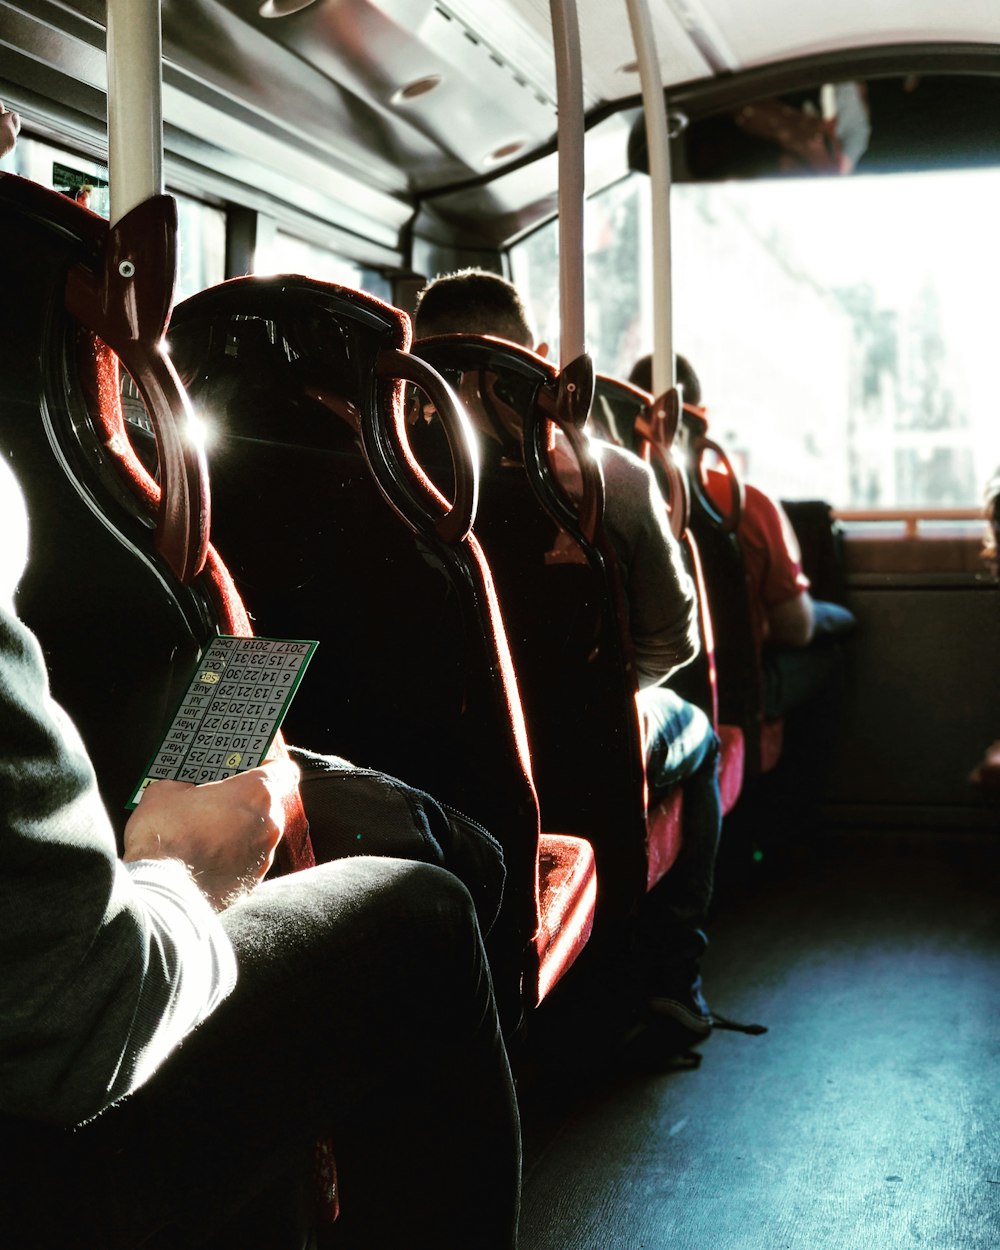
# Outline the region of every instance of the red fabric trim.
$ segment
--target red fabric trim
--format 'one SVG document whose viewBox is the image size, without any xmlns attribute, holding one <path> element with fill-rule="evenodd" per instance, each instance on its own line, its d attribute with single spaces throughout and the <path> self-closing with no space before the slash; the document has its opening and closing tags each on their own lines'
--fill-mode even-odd
<svg viewBox="0 0 1000 1250">
<path fill-rule="evenodd" d="M 779 720 L 762 722 L 760 732 L 760 773 L 768 772 L 775 767 L 781 756 L 783 744 L 783 721 Z"/>
<path fill-rule="evenodd" d="M 647 891 L 652 889 L 674 864 L 682 847 L 682 788 L 678 785 L 658 806 L 648 813 L 646 846 L 647 858 Z"/>
<path fill-rule="evenodd" d="M 745 742 L 742 730 L 738 726 L 720 725 L 718 731 L 721 745 L 719 774 L 721 807 L 723 816 L 727 815 L 734 807 L 741 793 L 745 771 Z"/>
<path fill-rule="evenodd" d="M 590 843 L 582 839 L 566 835 L 543 833 L 539 840 L 540 904 L 540 927 L 534 940 L 539 959 L 537 1002 L 541 1002 L 572 964 L 590 937 L 594 921 L 597 881 L 594 854 Z"/>
</svg>

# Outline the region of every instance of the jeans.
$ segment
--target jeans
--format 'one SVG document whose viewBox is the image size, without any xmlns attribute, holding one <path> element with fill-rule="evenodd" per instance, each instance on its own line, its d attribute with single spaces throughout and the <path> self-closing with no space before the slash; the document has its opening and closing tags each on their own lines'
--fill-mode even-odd
<svg viewBox="0 0 1000 1250">
<path fill-rule="evenodd" d="M 697 963 L 708 944 L 704 929 L 713 892 L 715 866 L 721 830 L 721 807 L 718 774 L 720 742 L 705 712 L 664 687 L 654 686 L 640 691 L 639 704 L 644 723 L 650 803 L 655 803 L 676 784 L 682 785 L 682 848 L 674 865 L 641 903 L 638 927 L 639 957 L 646 970 L 646 980 L 656 992 L 679 993 L 697 983 Z"/>
<path fill-rule="evenodd" d="M 19 1136 L 3 1129 L 2 1161 L 43 1195 L 25 1205 L 12 1243 L 20 1247 L 128 1248 L 301 1250 L 316 1191 L 311 1172 L 317 1139 L 333 1138 L 341 1209 L 331 1240 L 335 1247 L 508 1248 L 516 1244 L 520 1159 L 518 1114 L 475 913 L 466 887 L 441 868 L 399 860 L 357 856 L 266 883 L 222 915 L 238 956 L 238 987 L 141 1090 L 74 1133 L 28 1125 Z"/>
</svg>

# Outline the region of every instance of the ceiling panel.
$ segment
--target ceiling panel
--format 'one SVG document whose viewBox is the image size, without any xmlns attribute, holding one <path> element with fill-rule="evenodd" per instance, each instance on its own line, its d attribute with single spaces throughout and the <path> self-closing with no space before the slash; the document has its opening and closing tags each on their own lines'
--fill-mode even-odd
<svg viewBox="0 0 1000 1250">
<path fill-rule="evenodd" d="M 997 42 L 1000 38 L 1000 2 L 994 0 L 795 0 L 655 0 L 659 3 L 671 3 L 697 21 L 699 13 L 711 20 L 722 33 L 740 69 L 789 58 L 857 46 L 915 42 Z"/>
<path fill-rule="evenodd" d="M 588 107 L 636 94 L 639 90 L 638 74 L 624 69 L 635 62 L 635 52 L 625 0 L 578 0 L 581 50 L 584 67 L 584 86 Z M 670 83 L 687 81 L 710 73 L 710 66 L 686 31 L 676 13 L 662 0 L 654 0 L 651 9 L 652 23 L 664 81 Z M 551 61 L 551 12 L 548 0 L 510 0 L 505 4 L 484 5 L 481 0 L 447 0 L 450 7 L 464 14 L 469 21 L 508 23 L 508 34 L 527 29 Z"/>
</svg>

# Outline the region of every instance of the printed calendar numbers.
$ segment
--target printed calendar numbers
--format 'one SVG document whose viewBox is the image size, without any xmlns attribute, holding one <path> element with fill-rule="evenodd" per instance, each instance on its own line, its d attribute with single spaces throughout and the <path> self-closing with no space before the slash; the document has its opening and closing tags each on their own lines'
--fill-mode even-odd
<svg viewBox="0 0 1000 1250">
<path fill-rule="evenodd" d="M 264 759 L 318 643 L 314 641 L 247 638 L 224 635 L 213 639 L 206 649 L 156 753 L 126 806 L 134 809 L 150 782 L 169 779 L 201 783 L 218 780 L 257 766 Z"/>
</svg>

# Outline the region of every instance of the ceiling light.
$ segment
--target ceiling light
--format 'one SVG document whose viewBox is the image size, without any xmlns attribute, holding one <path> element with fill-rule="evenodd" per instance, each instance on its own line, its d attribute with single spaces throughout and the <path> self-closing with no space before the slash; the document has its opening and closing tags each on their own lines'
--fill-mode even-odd
<svg viewBox="0 0 1000 1250">
<path fill-rule="evenodd" d="M 524 140 L 515 140 L 502 145 L 493 150 L 486 158 L 486 164 L 491 165 L 500 163 L 516 155 L 522 151 L 525 145 Z"/>
<path fill-rule="evenodd" d="M 394 104 L 403 103 L 421 97 L 439 86 L 442 80 L 440 75 L 432 74 L 414 80 L 406 84 L 393 93 L 390 101 Z"/>
<path fill-rule="evenodd" d="M 259 15 L 263 18 L 280 18 L 294 13 L 304 9 L 317 1 L 315 0 L 263 0 L 259 7 Z"/>
</svg>

